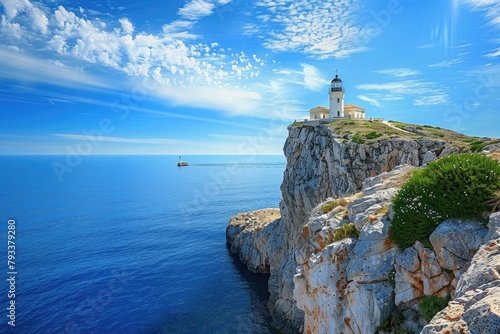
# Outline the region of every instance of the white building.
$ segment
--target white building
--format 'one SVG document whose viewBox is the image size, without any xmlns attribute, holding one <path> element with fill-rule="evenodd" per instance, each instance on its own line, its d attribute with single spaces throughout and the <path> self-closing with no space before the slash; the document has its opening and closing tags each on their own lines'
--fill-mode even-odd
<svg viewBox="0 0 500 334">
<path fill-rule="evenodd" d="M 310 109 L 310 120 L 316 120 L 327 119 L 331 120 L 337 118 L 362 119 L 366 118 L 366 113 L 365 109 L 353 104 L 348 104 L 344 106 L 344 100 L 345 92 L 342 81 L 336 74 L 334 79 L 331 82 L 331 86 L 329 90 L 329 97 L 330 107 L 328 108 L 320 106 Z"/>
<path fill-rule="evenodd" d="M 353 104 L 346 104 L 344 108 L 344 113 L 345 117 L 347 117 L 355 119 L 364 119 L 366 116 L 365 109 L 360 107 Z"/>
<path fill-rule="evenodd" d="M 327 119 L 329 118 L 329 109 L 325 107 L 319 106 L 311 109 L 310 110 L 310 120 Z"/>
<path fill-rule="evenodd" d="M 331 85 L 329 93 L 330 106 L 329 111 L 329 118 L 331 119 L 335 117 L 344 117 L 344 97 L 345 93 L 342 84 L 342 80 L 338 76 L 338 74 L 336 74 L 334 79 L 331 81 Z"/>
</svg>

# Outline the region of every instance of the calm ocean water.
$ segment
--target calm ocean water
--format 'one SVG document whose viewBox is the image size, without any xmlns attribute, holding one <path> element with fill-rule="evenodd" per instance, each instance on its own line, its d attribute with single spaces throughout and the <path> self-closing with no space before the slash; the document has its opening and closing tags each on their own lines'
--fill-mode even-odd
<svg viewBox="0 0 500 334">
<path fill-rule="evenodd" d="M 64 157 L 0 157 L 0 311 L 0 332 L 31 333 L 273 333 L 266 305 L 267 297 L 266 276 L 250 274 L 240 262 L 230 255 L 225 243 L 225 228 L 229 218 L 239 212 L 268 207 L 277 207 L 280 199 L 280 185 L 285 165 L 284 156 L 242 157 L 216 156 L 185 156 L 192 166 L 176 168 L 177 156 L 88 156 L 59 182 L 52 168 L 52 161 L 64 162 Z M 8 290 L 7 277 L 7 219 L 16 220 L 16 330 L 7 325 Z"/>
</svg>

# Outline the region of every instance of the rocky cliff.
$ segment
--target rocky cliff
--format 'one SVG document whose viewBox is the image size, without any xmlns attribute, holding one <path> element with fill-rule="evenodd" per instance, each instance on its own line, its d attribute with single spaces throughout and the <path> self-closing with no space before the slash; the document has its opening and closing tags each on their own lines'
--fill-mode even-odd
<svg viewBox="0 0 500 334">
<path fill-rule="evenodd" d="M 393 138 L 385 138 L 360 142 L 351 136 L 343 135 L 328 125 L 308 126 L 289 126 L 289 136 L 284 147 L 287 164 L 281 188 L 280 219 L 233 218 L 227 228 L 227 238 L 232 250 L 255 272 L 270 272 L 269 289 L 271 295 L 269 305 L 276 327 L 287 333 L 299 332 L 314 333 L 373 333 L 392 313 L 396 305 L 407 309 L 408 326 L 417 329 L 426 324 L 416 317 L 412 320 L 412 313 L 423 295 L 449 293 L 453 291 L 475 252 L 486 239 L 487 230 L 476 233 L 474 222 L 469 227 L 478 237 L 459 250 L 448 244 L 439 255 L 420 244 L 401 252 L 387 237 L 390 214 L 389 205 L 412 167 L 422 166 L 437 158 L 461 150 L 454 144 L 439 138 L 407 136 L 403 133 Z M 337 239 L 337 231 L 346 224 L 352 224 L 359 233 L 358 237 Z M 446 238 L 437 236 L 435 242 L 447 243 Z M 329 205 L 334 208 L 330 211 L 324 208 Z M 266 224 L 256 223 L 266 219 Z"/>
</svg>

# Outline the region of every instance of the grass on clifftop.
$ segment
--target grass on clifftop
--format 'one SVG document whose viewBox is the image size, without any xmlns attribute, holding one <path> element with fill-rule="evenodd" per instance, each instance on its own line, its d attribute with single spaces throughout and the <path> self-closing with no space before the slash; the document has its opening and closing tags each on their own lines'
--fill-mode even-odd
<svg viewBox="0 0 500 334">
<path fill-rule="evenodd" d="M 477 152 L 486 146 L 491 144 L 500 143 L 500 140 L 484 141 L 478 137 L 472 137 L 456 132 L 438 127 L 405 123 L 394 121 L 389 121 L 390 126 L 384 123 L 380 120 L 353 120 L 335 120 L 326 125 L 334 132 L 345 140 L 350 140 L 359 144 L 363 144 L 367 142 L 375 141 L 393 138 L 407 138 L 418 139 L 425 138 L 446 141 L 459 148 L 468 148 L 473 152 Z M 411 127 L 415 132 L 405 130 L 405 127 Z M 301 126 L 307 123 L 300 123 Z"/>
</svg>

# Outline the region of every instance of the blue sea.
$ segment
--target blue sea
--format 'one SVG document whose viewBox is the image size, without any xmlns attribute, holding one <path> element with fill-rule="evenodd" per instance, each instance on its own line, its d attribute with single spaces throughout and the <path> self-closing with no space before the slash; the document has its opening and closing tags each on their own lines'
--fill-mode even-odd
<svg viewBox="0 0 500 334">
<path fill-rule="evenodd" d="M 225 228 L 231 216 L 240 212 L 269 207 L 278 207 L 280 196 L 279 188 L 285 167 L 285 159 L 281 156 L 186 156 L 189 167 L 176 167 L 178 156 L 85 156 L 79 161 L 66 161 L 64 156 L 0 156 L 0 333 L 231 333 L 274 333 L 267 307 L 267 276 L 250 273 L 228 250 L 225 241 Z M 7 235 L 9 218 L 15 222 L 15 296 L 7 297 L 10 288 L 7 264 Z M 15 300 L 15 327 L 8 325 L 9 303 Z M 67 167 L 61 173 L 61 165 Z"/>
</svg>

